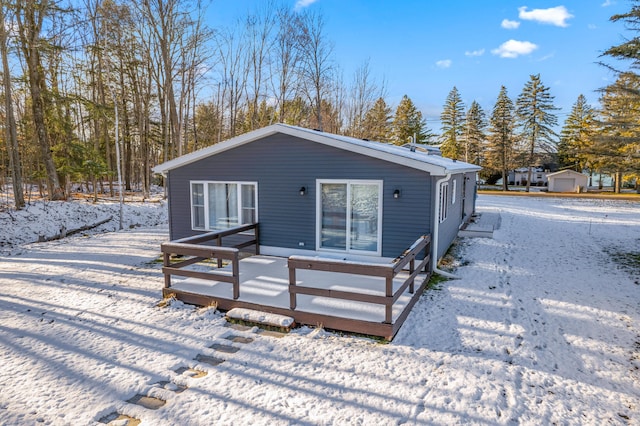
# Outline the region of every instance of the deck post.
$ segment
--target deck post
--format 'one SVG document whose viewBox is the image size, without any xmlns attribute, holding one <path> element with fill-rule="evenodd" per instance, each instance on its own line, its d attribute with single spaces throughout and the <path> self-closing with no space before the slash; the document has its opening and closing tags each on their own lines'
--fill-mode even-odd
<svg viewBox="0 0 640 426">
<path fill-rule="evenodd" d="M 290 304 L 290 308 L 291 310 L 295 310 L 297 306 L 297 302 L 296 293 L 292 291 L 292 288 L 295 287 L 296 283 L 296 276 L 295 267 L 293 267 L 289 266 L 289 288 Z"/>
<path fill-rule="evenodd" d="M 233 299 L 236 300 L 238 299 L 240 295 L 239 286 L 240 282 L 239 265 L 239 257 L 238 252 L 235 252 L 233 258 L 232 262 L 233 280 Z"/>
<path fill-rule="evenodd" d="M 392 324 L 392 318 L 393 296 L 393 276 L 386 276 L 386 288 L 385 295 L 387 298 L 387 303 L 385 306 L 385 323 Z"/>
<path fill-rule="evenodd" d="M 409 271 L 411 275 L 414 273 L 415 269 L 415 255 L 410 262 L 410 266 Z M 409 291 L 412 295 L 414 292 L 414 287 L 415 279 L 411 279 L 411 282 L 409 286 Z"/>
<path fill-rule="evenodd" d="M 260 254 L 259 241 L 259 227 L 257 222 L 255 225 L 254 231 L 255 245 L 255 254 L 258 255 Z"/>
<path fill-rule="evenodd" d="M 216 239 L 216 245 L 219 247 L 223 246 L 222 245 L 222 237 L 220 236 L 219 235 Z M 218 258 L 217 260 L 217 264 L 218 268 L 222 268 L 223 266 L 223 264 L 222 259 Z"/>
<path fill-rule="evenodd" d="M 164 251 L 163 255 L 164 259 L 163 260 L 163 265 L 166 267 L 170 266 L 170 253 Z M 171 286 L 171 275 L 165 272 L 164 277 L 164 283 L 165 281 L 164 287 L 166 288 L 170 288 Z"/>
</svg>

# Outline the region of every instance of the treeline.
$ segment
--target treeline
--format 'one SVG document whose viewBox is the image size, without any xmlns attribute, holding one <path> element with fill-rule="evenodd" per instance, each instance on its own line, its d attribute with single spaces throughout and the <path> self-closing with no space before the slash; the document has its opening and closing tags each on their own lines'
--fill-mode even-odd
<svg viewBox="0 0 640 426">
<path fill-rule="evenodd" d="M 408 97 L 397 108 L 401 117 L 391 125 L 390 110 L 384 101 L 384 85 L 373 80 L 367 61 L 356 71 L 350 84 L 344 84 L 342 73 L 334 59 L 332 42 L 326 37 L 322 14 L 296 11 L 266 0 L 259 9 L 224 28 L 210 28 L 205 22 L 205 9 L 199 1 L 171 0 L 81 0 L 68 4 L 55 0 L 0 0 L 1 27 L 0 32 L 3 107 L 0 114 L 6 124 L 0 147 L 1 179 L 12 178 L 17 206 L 24 204 L 21 195 L 24 183 L 36 183 L 50 199 L 62 199 L 79 184 L 93 191 L 113 191 L 119 178 L 125 188 L 149 192 L 153 165 L 245 132 L 278 122 L 377 139 L 392 132 L 404 141 L 416 132 L 421 140 L 424 120 Z"/>
<path fill-rule="evenodd" d="M 487 174 L 503 173 L 516 165 L 533 165 L 543 152 L 553 153 L 558 137 L 554 132 L 553 99 L 538 77 L 533 75 L 514 104 L 503 88 L 489 117 L 475 101 L 466 110 L 455 87 L 443 107 L 441 135 L 436 137 L 408 95 L 394 108 L 387 103 L 384 81 L 374 80 L 367 60 L 349 77 L 345 77 L 334 57 L 332 41 L 327 38 L 322 14 L 306 11 L 297 12 L 271 1 L 260 2 L 260 8 L 223 28 L 208 27 L 204 7 L 199 0 L 78 0 L 68 4 L 57 0 L 0 0 L 0 47 L 2 80 L 0 118 L 5 124 L 0 147 L 0 180 L 13 182 L 16 208 L 24 204 L 22 188 L 35 183 L 50 199 L 64 199 L 77 185 L 95 194 L 105 191 L 113 196 L 119 180 L 125 190 L 136 189 L 148 196 L 152 180 L 151 167 L 164 161 L 272 123 L 281 122 L 355 137 L 404 144 L 414 137 L 418 143 L 442 143 L 442 154 L 484 166 Z M 594 159 L 618 155 L 601 147 L 611 148 L 612 121 L 605 127 L 607 113 L 599 112 L 588 132 L 567 123 L 561 135 L 561 160 L 568 165 L 604 170 L 619 162 Z M 586 137 L 591 142 L 588 160 L 583 158 Z M 618 149 L 630 156 L 628 147 Z"/>
</svg>

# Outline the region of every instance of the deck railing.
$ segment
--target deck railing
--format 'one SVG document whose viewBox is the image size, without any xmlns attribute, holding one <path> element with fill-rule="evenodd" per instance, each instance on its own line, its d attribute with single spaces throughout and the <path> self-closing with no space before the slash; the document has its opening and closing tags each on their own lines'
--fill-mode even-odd
<svg viewBox="0 0 640 426">
<path fill-rule="evenodd" d="M 421 237 L 390 264 L 378 264 L 350 261 L 340 261 L 300 256 L 292 256 L 288 258 L 289 278 L 290 310 L 295 310 L 297 306 L 297 295 L 300 294 L 385 305 L 385 323 L 392 324 L 392 313 L 394 304 L 408 287 L 410 293 L 414 293 L 414 283 L 417 275 L 428 268 L 430 261 L 430 235 Z M 296 269 L 333 272 L 380 277 L 385 279 L 385 296 L 346 291 L 330 290 L 314 287 L 296 285 Z M 393 287 L 393 280 L 408 265 L 409 276 L 399 288 L 394 292 Z M 416 268 L 416 257 L 424 250 L 424 257 Z"/>
<path fill-rule="evenodd" d="M 162 270 L 165 280 L 165 288 L 171 288 L 171 275 L 204 279 L 231 283 L 233 287 L 233 299 L 239 299 L 239 253 L 241 249 L 255 245 L 255 254 L 259 254 L 259 238 L 258 223 L 245 225 L 221 231 L 214 231 L 161 244 L 161 250 L 163 254 L 163 266 Z M 224 260 L 230 262 L 232 271 L 207 272 L 191 270 L 182 268 L 211 259 L 216 259 L 218 268 L 222 268 Z M 232 247 L 222 247 L 223 237 L 236 235 L 250 230 L 254 231 L 253 238 L 236 244 Z M 176 256 L 192 256 L 189 258 L 172 264 L 171 257 Z M 211 242 L 216 245 L 204 245 Z"/>
</svg>

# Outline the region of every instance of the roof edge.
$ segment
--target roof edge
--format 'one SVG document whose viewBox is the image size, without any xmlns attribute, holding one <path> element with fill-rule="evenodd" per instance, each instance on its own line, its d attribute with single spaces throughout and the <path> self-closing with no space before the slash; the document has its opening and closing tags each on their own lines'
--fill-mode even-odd
<svg viewBox="0 0 640 426">
<path fill-rule="evenodd" d="M 209 156 L 218 154 L 268 136 L 278 133 L 286 134 L 292 136 L 356 153 L 427 172 L 435 176 L 442 176 L 452 173 L 478 172 L 482 167 L 466 163 L 468 167 L 451 168 L 441 165 L 418 160 L 392 153 L 366 145 L 380 142 L 367 142 L 357 139 L 280 123 L 272 125 L 243 134 L 227 140 L 193 152 L 168 161 L 154 167 L 153 172 L 165 175 L 169 171 L 200 160 Z M 344 139 L 354 139 L 352 143 Z"/>
</svg>

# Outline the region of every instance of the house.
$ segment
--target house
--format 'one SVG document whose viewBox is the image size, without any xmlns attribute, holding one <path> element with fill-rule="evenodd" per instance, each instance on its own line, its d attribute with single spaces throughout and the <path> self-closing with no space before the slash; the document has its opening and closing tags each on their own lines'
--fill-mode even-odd
<svg viewBox="0 0 640 426">
<path fill-rule="evenodd" d="M 169 200 L 170 241 L 162 245 L 165 285 L 162 295 L 175 297 L 187 303 L 206 305 L 213 303 L 224 312 L 239 308 L 287 316 L 297 323 L 313 325 L 322 324 L 326 328 L 393 338 L 426 286 L 430 272 L 446 273 L 437 269 L 437 260 L 444 255 L 463 224 L 472 217 L 475 205 L 477 166 L 445 158 L 427 151 L 342 136 L 276 123 L 161 164 L 153 169 L 165 176 Z M 255 256 L 240 257 L 238 250 L 255 247 Z M 188 269 L 201 262 L 204 269 Z M 217 260 L 217 268 L 211 266 L 210 260 Z"/>
<path fill-rule="evenodd" d="M 526 186 L 528 178 L 529 171 L 529 167 L 521 167 L 523 168 L 518 168 L 509 172 L 508 181 L 510 185 L 522 186 Z M 543 167 L 533 167 L 531 175 L 531 186 L 546 186 L 548 183 L 547 179 L 547 175 Z"/>
<path fill-rule="evenodd" d="M 589 176 L 572 170 L 564 170 L 558 172 L 547 174 L 548 183 L 548 192 L 581 192 L 586 191 L 588 183 Z"/>
<path fill-rule="evenodd" d="M 255 222 L 260 225 L 260 249 L 262 254 L 279 256 L 302 255 L 336 255 L 343 258 L 387 261 L 393 259 L 421 235 L 432 234 L 436 260 L 444 254 L 456 236 L 459 228 L 475 211 L 476 173 L 480 167 L 404 147 L 352 138 L 283 124 L 274 124 L 180 157 L 155 167 L 154 171 L 165 176 L 168 190 L 170 238 L 174 240 L 213 230 L 217 230 Z"/>
</svg>

